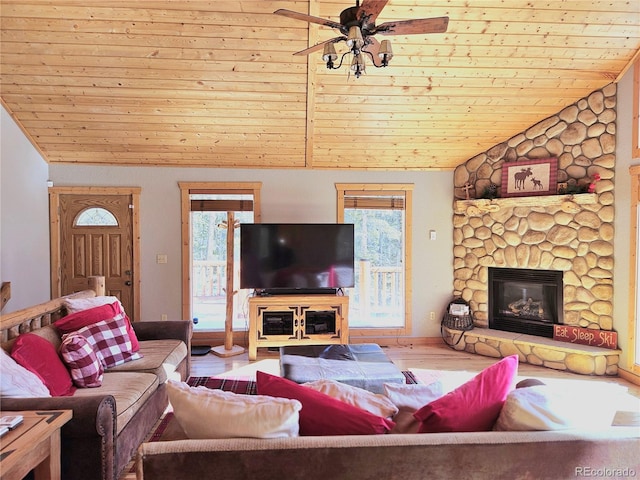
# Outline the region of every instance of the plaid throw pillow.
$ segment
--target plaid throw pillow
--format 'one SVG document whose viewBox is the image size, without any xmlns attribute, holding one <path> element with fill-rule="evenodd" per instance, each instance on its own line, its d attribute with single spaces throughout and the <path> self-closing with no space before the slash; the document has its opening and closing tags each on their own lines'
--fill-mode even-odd
<svg viewBox="0 0 640 480">
<path fill-rule="evenodd" d="M 61 356 L 69 369 L 74 383 L 77 387 L 84 388 L 100 387 L 102 384 L 104 368 L 87 339 L 82 335 L 72 333 L 64 336 L 60 349 Z"/>
<path fill-rule="evenodd" d="M 84 336 L 92 346 L 95 353 L 105 369 L 113 367 L 135 359 L 143 358 L 141 354 L 133 351 L 132 343 L 127 331 L 126 322 L 124 318 L 124 314 L 118 313 L 115 317 L 89 325 L 80 329 L 75 332 Z"/>
</svg>

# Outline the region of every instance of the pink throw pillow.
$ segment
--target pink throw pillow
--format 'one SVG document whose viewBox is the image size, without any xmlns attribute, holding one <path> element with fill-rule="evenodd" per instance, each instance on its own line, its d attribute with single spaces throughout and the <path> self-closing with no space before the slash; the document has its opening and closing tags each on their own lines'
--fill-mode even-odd
<svg viewBox="0 0 640 480">
<path fill-rule="evenodd" d="M 366 411 L 333 398 L 328 395 L 298 384 L 290 380 L 257 371 L 257 394 L 297 400 L 303 404 L 299 419 L 300 429 L 300 435 L 312 436 L 335 435 L 384 434 L 391 430 L 395 425 L 393 421 L 374 415 Z"/>
<path fill-rule="evenodd" d="M 414 417 L 421 423 L 418 433 L 491 431 L 495 423 L 509 392 L 513 389 L 518 367 L 518 355 L 511 355 L 484 370 L 472 379 L 446 395 L 429 403 L 414 413 Z"/>
<path fill-rule="evenodd" d="M 53 345 L 45 339 L 32 333 L 26 333 L 18 336 L 12 348 L 11 357 L 19 364 L 39 377 L 48 389 L 52 396 L 72 396 L 76 389 L 73 385 L 72 379 L 69 373 Z"/>
<path fill-rule="evenodd" d="M 80 310 L 65 316 L 54 323 L 54 325 L 61 334 L 67 334 L 79 330 L 80 328 L 113 318 L 118 314 L 122 313 L 126 322 L 127 332 L 131 341 L 134 353 L 139 350 L 139 343 L 132 326 L 129 317 L 123 312 L 120 302 L 116 301 L 111 303 L 99 304 L 102 299 L 110 299 L 115 297 L 95 297 L 91 299 L 82 299 L 85 300 L 94 300 L 98 305 L 84 310 Z"/>
<path fill-rule="evenodd" d="M 124 314 L 120 313 L 113 318 L 86 326 L 76 331 L 75 333 L 82 335 L 86 338 L 101 362 L 104 368 L 109 368 L 136 359 L 142 358 L 141 354 L 133 351 L 132 344 L 126 328 L 126 323 L 124 319 Z"/>
<path fill-rule="evenodd" d="M 71 376 L 75 385 L 81 388 L 89 388 L 98 387 L 102 385 L 104 369 L 101 363 L 89 342 L 84 336 L 76 333 L 72 333 L 64 336 L 60 350 L 63 359 L 70 371 Z"/>
</svg>

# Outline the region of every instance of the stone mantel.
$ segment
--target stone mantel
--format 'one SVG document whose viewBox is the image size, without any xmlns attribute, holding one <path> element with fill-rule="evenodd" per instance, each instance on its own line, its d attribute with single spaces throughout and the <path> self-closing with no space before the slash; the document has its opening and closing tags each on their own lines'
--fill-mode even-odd
<svg viewBox="0 0 640 480">
<path fill-rule="evenodd" d="M 542 196 L 515 197 L 490 199 L 480 199 L 458 200 L 454 202 L 454 213 L 470 216 L 477 216 L 489 212 L 497 211 L 503 208 L 518 207 L 544 207 L 557 205 L 561 205 L 561 210 L 567 213 L 577 213 L 580 209 L 579 205 L 590 205 L 597 203 L 597 194 L 593 193 L 584 193 L 582 194 L 554 195 Z"/>
</svg>

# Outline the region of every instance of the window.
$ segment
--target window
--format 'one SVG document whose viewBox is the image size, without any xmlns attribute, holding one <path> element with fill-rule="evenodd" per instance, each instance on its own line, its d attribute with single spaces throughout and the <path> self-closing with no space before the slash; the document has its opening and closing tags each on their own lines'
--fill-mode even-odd
<svg viewBox="0 0 640 480">
<path fill-rule="evenodd" d="M 247 290 L 238 290 L 239 280 L 239 223 L 252 223 L 259 218 L 257 207 L 259 196 L 259 184 L 220 184 L 214 183 L 185 184 L 181 183 L 183 215 L 183 283 L 183 317 L 194 319 L 194 331 L 224 331 L 228 307 L 232 307 L 234 330 L 246 329 L 247 321 Z M 226 277 L 229 264 L 232 268 L 231 278 Z M 231 228 L 233 237 L 227 237 Z M 231 297 L 227 295 L 227 291 L 234 292 Z M 232 282 L 231 288 L 227 287 L 228 281 Z M 233 303 L 228 305 L 229 298 Z"/>
<path fill-rule="evenodd" d="M 338 222 L 355 224 L 355 254 L 356 270 L 355 287 L 350 291 L 349 324 L 350 330 L 362 335 L 406 335 L 411 333 L 411 207 L 413 186 L 404 184 L 337 184 L 338 206 Z"/>
</svg>

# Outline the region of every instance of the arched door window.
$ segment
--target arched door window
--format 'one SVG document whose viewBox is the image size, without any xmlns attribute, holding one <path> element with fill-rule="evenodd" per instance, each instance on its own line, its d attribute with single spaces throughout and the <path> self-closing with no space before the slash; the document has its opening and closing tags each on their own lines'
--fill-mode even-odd
<svg viewBox="0 0 640 480">
<path fill-rule="evenodd" d="M 81 211 L 75 219 L 74 226 L 119 226 L 116 218 L 112 213 L 105 209 L 100 207 L 92 207 Z"/>
</svg>

